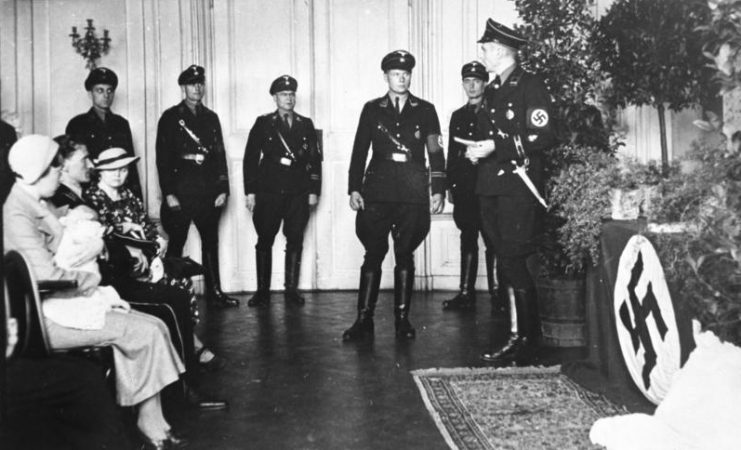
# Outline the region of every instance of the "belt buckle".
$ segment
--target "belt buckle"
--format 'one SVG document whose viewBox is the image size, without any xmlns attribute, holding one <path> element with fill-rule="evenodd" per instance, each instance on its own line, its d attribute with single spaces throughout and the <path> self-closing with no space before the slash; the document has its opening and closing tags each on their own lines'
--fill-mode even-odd
<svg viewBox="0 0 741 450">
<path fill-rule="evenodd" d="M 194 160 L 197 163 L 195 164 L 202 165 L 205 160 L 205 156 L 202 154 L 196 154 Z"/>
<path fill-rule="evenodd" d="M 391 159 L 396 162 L 406 162 L 408 161 L 407 156 L 405 153 L 392 152 Z"/>
<path fill-rule="evenodd" d="M 292 164 L 292 160 L 286 157 L 282 157 L 280 160 L 280 163 L 285 166 L 290 167 Z"/>
</svg>

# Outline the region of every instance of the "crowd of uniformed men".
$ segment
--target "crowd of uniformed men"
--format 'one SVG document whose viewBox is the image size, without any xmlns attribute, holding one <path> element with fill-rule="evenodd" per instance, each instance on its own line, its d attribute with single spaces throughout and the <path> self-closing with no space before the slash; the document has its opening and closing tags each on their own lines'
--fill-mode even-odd
<svg viewBox="0 0 741 450">
<path fill-rule="evenodd" d="M 542 79 L 518 66 L 517 50 L 526 40 L 513 30 L 489 19 L 480 41 L 483 59 L 465 64 L 461 70 L 462 86 L 469 101 L 451 115 L 446 165 L 438 116 L 434 105 L 409 92 L 416 58 L 405 50 L 392 51 L 380 61 L 389 92 L 366 103 L 362 109 L 350 159 L 348 190 L 350 207 L 356 212 L 356 234 L 366 251 L 360 270 L 356 320 L 342 335 L 344 342 L 371 339 L 374 332 L 373 315 L 379 292 L 382 262 L 387 253 L 389 232 L 394 242 L 394 309 L 396 338 L 413 339 L 416 332 L 410 321 L 414 275 L 414 252 L 430 230 L 431 214 L 442 213 L 447 191 L 455 223 L 460 230 L 461 269 L 459 294 L 443 303 L 444 310 L 468 310 L 475 307 L 479 233 L 484 237 L 487 280 L 493 313 L 509 315 L 510 302 L 516 307 L 517 325 L 505 345 L 483 352 L 481 359 L 501 363 L 524 362 L 537 340 L 539 328 L 533 280 L 525 262 L 532 253 L 541 222 L 537 191 L 542 190 L 543 150 L 555 143 L 550 121 L 550 97 Z M 282 223 L 286 239 L 284 299 L 299 306 L 305 302 L 297 290 L 305 228 L 321 192 L 322 154 L 312 120 L 295 112 L 297 80 L 287 74 L 276 79 L 269 88 L 277 109 L 258 118 L 250 131 L 243 158 L 244 192 L 257 234 L 256 254 L 257 290 L 247 303 L 252 307 L 269 306 L 273 241 Z M 221 292 L 218 260 L 218 222 L 230 191 L 224 143 L 218 115 L 203 105 L 205 68 L 192 64 L 177 78 L 185 99 L 162 114 L 157 128 L 156 161 L 162 198 L 160 221 L 169 238 L 168 256 L 181 256 L 190 224 L 194 222 L 201 239 L 207 303 L 223 307 L 239 306 L 239 301 Z M 129 121 L 110 111 L 119 79 L 111 69 L 95 68 L 84 83 L 93 103 L 89 111 L 70 120 L 65 133 L 87 145 L 91 161 L 96 162 L 101 152 L 112 147 L 123 148 L 130 157 L 135 155 Z M 143 189 L 135 165 L 131 165 L 127 186 L 141 199 Z"/>
</svg>

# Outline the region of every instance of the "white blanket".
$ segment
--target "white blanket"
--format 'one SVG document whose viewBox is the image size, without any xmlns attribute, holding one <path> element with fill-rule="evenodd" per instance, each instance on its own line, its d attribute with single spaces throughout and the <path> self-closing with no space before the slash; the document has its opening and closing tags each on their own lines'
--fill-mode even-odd
<svg viewBox="0 0 741 450">
<path fill-rule="evenodd" d="M 605 446 L 610 450 L 684 450 L 697 449 L 728 450 L 741 448 L 741 348 L 728 343 L 723 343 L 711 332 L 695 333 L 697 346 L 682 369 L 677 372 L 673 379 L 668 393 L 653 415 L 635 414 L 599 419 L 592 426 L 590 437 L 593 443 Z"/>
</svg>

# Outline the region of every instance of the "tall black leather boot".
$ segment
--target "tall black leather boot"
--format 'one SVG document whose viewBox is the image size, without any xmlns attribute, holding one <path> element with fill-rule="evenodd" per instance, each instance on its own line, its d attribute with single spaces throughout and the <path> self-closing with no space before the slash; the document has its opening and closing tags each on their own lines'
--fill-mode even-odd
<svg viewBox="0 0 741 450">
<path fill-rule="evenodd" d="M 508 361 L 512 362 L 523 357 L 527 348 L 537 340 L 537 332 L 536 327 L 539 322 L 534 319 L 534 315 L 537 316 L 537 307 L 536 300 L 533 289 L 514 289 L 514 294 L 517 317 L 517 333 L 511 333 L 507 341 L 501 346 L 489 352 L 484 353 L 479 357 L 483 360 L 489 362 L 499 362 Z"/>
<path fill-rule="evenodd" d="M 517 365 L 530 365 L 537 362 L 537 357 L 536 352 L 541 333 L 540 328 L 540 322 L 535 289 L 515 289 L 514 294 L 517 311 L 517 320 L 518 332 L 522 338 L 520 343 L 510 355 Z"/>
<path fill-rule="evenodd" d="M 257 250 L 256 255 L 257 292 L 248 300 L 248 306 L 255 307 L 267 306 L 270 302 L 270 287 L 272 271 L 272 253 L 269 251 L 263 251 Z"/>
<path fill-rule="evenodd" d="M 373 320 L 374 312 L 378 296 L 381 277 L 382 273 L 380 269 L 376 271 L 361 269 L 357 306 L 358 313 L 357 318 L 353 325 L 343 333 L 342 337 L 343 341 L 356 341 L 373 338 L 374 332 L 374 324 Z"/>
<path fill-rule="evenodd" d="M 498 286 L 499 288 L 498 278 L 496 275 L 496 271 L 495 262 L 496 256 L 494 252 L 487 249 L 485 252 L 485 257 L 487 276 L 487 280 L 488 290 L 491 297 L 494 298 L 498 295 Z"/>
<path fill-rule="evenodd" d="M 206 287 L 206 295 L 207 303 L 223 308 L 232 307 L 238 307 L 240 303 L 238 299 L 228 296 L 221 290 L 220 281 L 220 276 L 218 254 L 218 247 L 214 245 L 203 250 L 204 262 L 204 275 Z"/>
<path fill-rule="evenodd" d="M 400 268 L 396 267 L 394 274 L 394 303 L 395 321 L 396 339 L 415 339 L 416 333 L 409 320 L 412 293 L 413 289 L 414 273 L 414 269 Z"/>
<path fill-rule="evenodd" d="M 491 281 L 489 285 L 489 293 L 494 292 L 491 296 L 491 314 L 495 316 L 509 317 L 510 302 L 509 295 L 510 286 L 501 269 L 495 268 L 491 276 L 497 280 L 492 289 Z M 492 265 L 494 265 L 494 260 L 492 256 Z"/>
<path fill-rule="evenodd" d="M 478 251 L 461 251 L 460 282 L 460 292 L 454 298 L 443 301 L 443 310 L 467 310 L 475 308 L 475 285 L 477 276 L 478 262 Z"/>
<path fill-rule="evenodd" d="M 301 253 L 297 251 L 286 251 L 285 260 L 285 284 L 284 298 L 286 302 L 298 305 L 302 305 L 305 303 L 305 299 L 298 293 L 297 288 L 299 278 L 301 262 Z"/>
</svg>

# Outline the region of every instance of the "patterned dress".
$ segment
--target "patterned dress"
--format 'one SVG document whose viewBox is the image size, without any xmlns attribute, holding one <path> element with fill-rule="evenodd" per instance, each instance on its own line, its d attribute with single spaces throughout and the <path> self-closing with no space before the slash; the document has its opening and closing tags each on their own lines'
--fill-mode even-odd
<svg viewBox="0 0 741 450">
<path fill-rule="evenodd" d="M 122 188 L 119 193 L 120 199 L 114 200 L 103 190 L 98 185 L 91 185 L 83 193 L 83 200 L 98 212 L 100 221 L 106 226 L 108 236 L 114 232 L 121 232 L 124 223 L 134 223 L 143 227 L 145 239 L 155 241 L 160 236 L 156 226 L 146 213 L 142 201 L 127 188 Z M 190 296 L 191 313 L 194 325 L 198 323 L 199 315 L 194 287 L 191 278 L 175 277 L 170 274 L 166 273 L 157 283 L 178 287 L 188 292 Z M 157 254 L 147 255 L 150 264 Z"/>
</svg>

